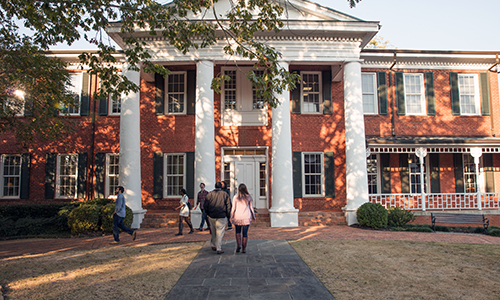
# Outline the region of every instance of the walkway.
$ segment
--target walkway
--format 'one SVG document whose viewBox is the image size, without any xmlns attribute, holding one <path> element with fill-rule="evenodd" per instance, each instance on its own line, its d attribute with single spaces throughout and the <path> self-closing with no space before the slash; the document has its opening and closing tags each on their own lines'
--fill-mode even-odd
<svg viewBox="0 0 500 300">
<path fill-rule="evenodd" d="M 235 241 L 225 241 L 223 248 L 225 253 L 219 256 L 211 249 L 209 241 L 205 244 L 188 268 L 167 296 L 166 300 L 190 300 L 194 299 L 213 300 L 250 299 L 271 299 L 275 300 L 308 299 L 334 299 L 330 293 L 312 272 L 286 240 L 251 240 L 248 245 L 246 254 L 234 252 L 235 247 Z"/>
</svg>

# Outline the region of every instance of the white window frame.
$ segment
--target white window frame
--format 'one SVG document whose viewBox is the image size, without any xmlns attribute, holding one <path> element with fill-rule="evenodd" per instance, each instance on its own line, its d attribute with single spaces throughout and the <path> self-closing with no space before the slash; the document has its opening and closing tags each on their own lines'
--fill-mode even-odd
<svg viewBox="0 0 500 300">
<path fill-rule="evenodd" d="M 362 86 L 363 108 L 363 113 L 366 115 L 377 115 L 378 113 L 378 87 L 376 73 L 372 73 L 364 72 L 362 74 Z M 373 111 L 366 111 L 366 106 L 364 105 L 368 103 L 367 99 L 369 96 L 373 96 Z M 371 82 L 373 87 L 373 91 L 366 91 L 368 90 L 364 87 L 367 87 L 368 82 L 369 83 Z M 365 77 L 366 79 L 369 75 L 370 79 L 368 81 L 364 80 Z"/>
<path fill-rule="evenodd" d="M 109 105 L 108 110 L 108 115 L 112 115 L 119 116 L 121 113 L 121 98 L 114 100 L 112 98 L 110 94 L 108 104 Z M 114 111 L 115 107 L 117 111 Z"/>
<path fill-rule="evenodd" d="M 185 190 L 186 186 L 186 153 L 164 153 L 164 198 L 180 198 L 180 189 L 184 188 Z M 172 156 L 177 156 L 183 158 L 182 173 L 181 175 L 177 174 L 169 174 L 168 169 L 168 158 Z M 172 191 L 174 193 L 170 194 L 168 193 L 169 189 L 169 178 L 173 177 L 182 177 L 182 185 L 174 185 L 178 188 L 173 188 Z"/>
<path fill-rule="evenodd" d="M 0 168 L 1 166 L 1 183 L 0 181 L 1 191 L 0 198 L 5 199 L 19 199 L 21 194 L 22 182 L 21 183 L 22 169 L 22 160 L 21 155 L 13 154 L 5 154 L 1 156 Z M 5 181 L 5 177 L 13 178 L 18 177 L 18 194 L 16 195 L 4 195 Z M 5 162 L 8 157 L 14 157 L 19 159 L 18 171 L 19 175 L 13 174 L 7 174 L 6 176 L 5 172 L 4 168 L 5 166 Z M 15 164 L 14 167 L 16 167 Z"/>
<path fill-rule="evenodd" d="M 171 73 L 165 77 L 165 98 L 164 103 L 166 114 L 171 115 L 179 115 L 186 114 L 187 110 L 187 71 L 176 71 Z M 183 101 L 183 106 L 182 110 L 174 111 L 170 111 L 170 103 L 171 95 L 177 96 L 182 95 Z M 183 84 L 183 91 L 171 91 L 170 89 L 169 80 L 175 76 L 180 76 L 178 75 L 183 75 L 183 82 L 180 80 L 173 83 L 177 85 Z M 173 101 L 171 105 L 176 105 Z M 178 100 L 175 96 L 173 99 Z"/>
<path fill-rule="evenodd" d="M 24 116 L 25 112 L 25 101 L 24 96 L 20 96 L 18 97 L 8 97 L 4 103 L 4 111 L 10 110 L 10 111 L 14 112 L 14 116 L 20 117 Z"/>
<path fill-rule="evenodd" d="M 119 154 L 117 153 L 107 153 L 106 156 L 106 166 L 105 193 L 105 197 L 108 198 L 115 195 L 115 190 L 118 185 L 119 187 L 119 183 L 115 185 L 111 184 L 112 179 L 116 177 L 118 181 L 119 182 L 119 163 L 117 164 L 113 164 L 111 163 L 115 161 L 114 160 L 113 158 L 118 157 L 118 163 L 119 161 Z M 118 170 L 117 174 L 113 172 L 112 171 L 112 167 L 116 167 L 116 170 Z"/>
<path fill-rule="evenodd" d="M 458 74 L 458 85 L 460 104 L 460 114 L 463 115 L 480 115 L 481 113 L 480 106 L 479 83 L 478 75 L 476 74 Z M 464 100 L 463 99 L 468 96 L 470 97 L 474 97 L 474 101 L 473 106 L 476 112 L 472 113 L 464 112 L 463 109 L 463 104 Z M 473 92 L 467 91 L 465 87 L 461 84 L 461 78 L 465 78 L 463 77 L 472 77 L 473 81 L 473 86 L 474 90 Z"/>
<path fill-rule="evenodd" d="M 324 153 L 322 152 L 302 152 L 302 187 L 302 193 L 303 197 L 324 197 L 325 193 L 325 188 L 324 159 Z M 306 162 L 305 157 L 308 155 L 319 155 L 320 159 L 320 167 L 321 173 L 310 173 L 306 174 Z M 306 191 L 307 191 L 306 184 L 306 177 L 310 174 L 314 176 L 320 176 L 320 193 L 312 194 L 307 194 Z"/>
<path fill-rule="evenodd" d="M 404 73 L 403 76 L 405 96 L 405 107 L 406 115 L 426 115 L 426 105 L 425 90 L 425 86 L 424 77 L 422 73 Z M 421 112 L 416 113 L 409 110 L 408 100 L 409 96 L 420 96 L 420 108 Z M 407 84 L 410 79 L 408 78 L 411 77 L 418 77 L 420 80 L 420 87 L 418 92 L 410 93 L 410 92 L 407 87 Z"/>
<path fill-rule="evenodd" d="M 420 158 L 414 153 L 408 153 L 408 165 L 409 187 L 409 194 L 421 194 L 421 191 L 417 191 L 420 189 L 420 183 L 412 183 L 412 175 L 421 177 L 420 166 Z M 429 183 L 430 185 L 429 162 L 429 156 L 427 155 L 424 159 L 423 168 L 424 166 L 424 187 L 425 193 L 429 193 L 430 188 Z M 419 172 L 412 173 L 411 164 L 415 164 L 418 168 Z M 412 191 L 412 185 L 416 186 L 415 187 L 415 192 Z"/>
<path fill-rule="evenodd" d="M 367 166 L 368 190 L 369 194 L 381 194 L 381 187 L 380 160 L 380 156 L 378 153 L 369 154 L 371 155 L 367 157 Z M 373 169 L 369 167 L 369 163 L 374 161 L 375 165 Z M 370 186 L 374 186 L 376 190 L 375 192 L 370 192 Z M 376 183 L 370 182 L 370 176 L 374 176 L 375 177 L 374 181 Z M 369 172 L 372 171 L 374 172 Z"/>
<path fill-rule="evenodd" d="M 69 113 L 64 111 L 60 113 L 61 115 L 78 116 L 80 115 L 81 103 L 81 97 L 83 82 L 83 73 L 79 72 L 81 73 L 71 73 L 70 75 L 72 83 L 68 88 L 71 92 L 75 93 L 75 98 L 77 99 L 78 107 L 76 108 L 69 108 Z"/>
<path fill-rule="evenodd" d="M 302 71 L 300 75 L 301 75 L 300 85 L 301 97 L 301 113 L 304 114 L 321 114 L 323 113 L 323 109 L 322 76 L 322 72 L 318 71 Z M 309 91 L 305 92 L 304 89 L 306 88 L 305 85 L 305 79 L 308 75 L 317 75 L 318 77 L 318 91 L 312 91 L 314 92 Z M 318 111 L 309 111 L 309 109 L 306 109 L 306 104 L 308 104 L 309 102 L 306 103 L 304 100 L 305 97 L 309 95 L 310 94 L 314 94 L 318 95 Z"/>
<path fill-rule="evenodd" d="M 56 198 L 63 199 L 77 199 L 78 187 L 78 154 L 57 154 L 56 175 Z M 61 174 L 61 164 L 63 157 L 71 157 L 75 159 L 74 169 L 75 168 L 74 174 L 66 175 L 68 174 Z M 62 195 L 61 193 L 62 177 L 66 177 L 70 179 L 73 178 L 75 183 L 74 184 L 74 195 Z"/>
</svg>

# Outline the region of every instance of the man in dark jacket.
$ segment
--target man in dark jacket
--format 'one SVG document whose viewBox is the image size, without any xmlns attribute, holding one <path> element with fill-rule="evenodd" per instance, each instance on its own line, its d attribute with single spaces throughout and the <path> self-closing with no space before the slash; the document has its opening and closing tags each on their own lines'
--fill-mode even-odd
<svg viewBox="0 0 500 300">
<path fill-rule="evenodd" d="M 222 185 L 221 182 L 217 182 L 215 186 L 215 190 L 211 191 L 206 197 L 204 204 L 204 209 L 208 217 L 210 223 L 211 233 L 211 244 L 212 250 L 217 251 L 217 254 L 221 254 L 225 252 L 222 249 L 222 241 L 224 234 L 227 220 L 230 216 L 231 208 L 231 202 L 229 197 L 227 193 L 221 190 Z"/>
</svg>

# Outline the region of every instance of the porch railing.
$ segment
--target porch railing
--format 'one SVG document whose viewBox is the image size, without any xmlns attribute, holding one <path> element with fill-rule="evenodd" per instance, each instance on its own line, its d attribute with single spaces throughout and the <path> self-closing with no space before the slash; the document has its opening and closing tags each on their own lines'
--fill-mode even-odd
<svg viewBox="0 0 500 300">
<path fill-rule="evenodd" d="M 369 195 L 369 201 L 373 203 L 378 203 L 385 207 L 394 207 L 398 206 L 410 210 L 471 210 L 494 209 L 500 209 L 500 193 L 482 193 L 478 195 L 477 193 L 439 193 L 437 194 L 373 194 Z M 425 202 L 421 202 L 423 198 Z"/>
</svg>

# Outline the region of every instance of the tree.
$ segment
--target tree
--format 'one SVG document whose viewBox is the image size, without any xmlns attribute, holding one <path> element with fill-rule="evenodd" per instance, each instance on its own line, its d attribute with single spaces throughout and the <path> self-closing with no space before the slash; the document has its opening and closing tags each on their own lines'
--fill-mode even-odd
<svg viewBox="0 0 500 300">
<path fill-rule="evenodd" d="M 382 37 L 380 36 L 378 36 L 374 38 L 367 44 L 366 48 L 369 49 L 380 49 L 395 48 L 390 42 L 386 40 Z"/>
<path fill-rule="evenodd" d="M 65 108 L 76 105 L 74 96 L 68 90 L 69 76 L 64 62 L 44 55 L 44 51 L 59 43 L 71 44 L 82 38 L 98 47 L 97 53 L 83 53 L 79 56 L 82 64 L 90 66 L 89 74 L 98 76 L 102 83 L 96 96 L 117 98 L 120 94 L 139 90 L 138 86 L 119 73 L 114 54 L 117 50 L 106 40 L 104 30 L 113 22 L 119 22 L 122 33 L 126 33 L 124 54 L 131 69 L 139 70 L 141 64 L 145 72 L 155 72 L 166 76 L 169 72 L 165 67 L 152 63 L 144 43 L 137 40 L 133 34 L 138 30 L 147 30 L 150 35 L 163 35 L 174 46 L 185 54 L 192 49 L 203 48 L 219 42 L 216 32 L 222 31 L 226 42 L 224 50 L 227 54 L 248 58 L 255 62 L 255 67 L 264 70 L 263 76 L 256 76 L 252 71 L 248 76 L 265 101 L 273 108 L 279 104 L 275 95 L 293 88 L 298 77 L 279 66 L 280 53 L 275 49 L 254 39 L 255 33 L 263 31 L 279 31 L 284 25 L 280 18 L 283 12 L 282 7 L 268 0 L 246 0 L 230 1 L 232 9 L 224 16 L 215 11 L 214 0 L 175 0 L 165 6 L 152 0 L 12 0 L 0 2 L 0 107 L 0 132 L 15 131 L 17 139 L 28 144 L 37 138 L 46 139 L 59 138 L 72 130 L 71 121 L 58 116 L 65 113 Z M 190 17 L 193 13 L 202 16 L 211 10 L 217 19 L 193 22 Z M 219 74 L 211 84 L 215 91 L 220 91 L 221 84 L 229 78 Z M 22 22 L 31 33 L 21 33 L 18 22 Z M 26 118 L 15 116 L 23 104 Z M 24 91 L 24 99 L 18 95 L 15 91 Z M 195 41 L 194 37 L 202 37 Z"/>
</svg>

